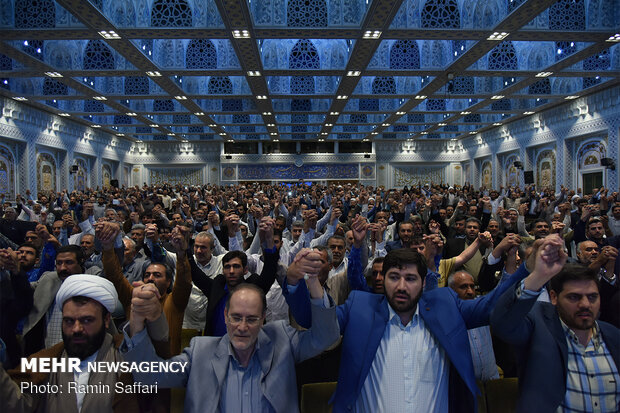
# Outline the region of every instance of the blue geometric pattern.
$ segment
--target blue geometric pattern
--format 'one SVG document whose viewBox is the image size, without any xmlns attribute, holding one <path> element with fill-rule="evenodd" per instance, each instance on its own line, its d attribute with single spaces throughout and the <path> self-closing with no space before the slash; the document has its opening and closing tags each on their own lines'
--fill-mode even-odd
<svg viewBox="0 0 620 413">
<path fill-rule="evenodd" d="M 359 99 L 359 110 L 362 111 L 379 111 L 379 100 L 377 99 Z"/>
<path fill-rule="evenodd" d="M 407 122 L 410 123 L 421 123 L 425 122 L 425 118 L 424 114 L 418 113 L 409 113 L 407 116 Z"/>
<path fill-rule="evenodd" d="M 542 79 L 530 85 L 528 89 L 528 94 L 551 94 L 551 85 L 549 79 Z"/>
<path fill-rule="evenodd" d="M 309 115 L 307 114 L 292 114 L 291 117 L 291 123 L 304 123 L 304 124 L 309 122 Z"/>
<path fill-rule="evenodd" d="M 160 112 L 173 112 L 174 110 L 174 102 L 171 100 L 154 100 L 153 103 L 153 111 Z"/>
<path fill-rule="evenodd" d="M 17 0 L 15 3 L 15 28 L 53 28 L 56 24 L 56 11 L 55 2 L 51 0 Z M 1 7 L 7 7 L 5 4 Z"/>
<path fill-rule="evenodd" d="M 427 0 L 423 7 L 421 19 L 422 19 L 422 28 L 460 28 L 460 15 L 458 5 L 456 0 Z"/>
<path fill-rule="evenodd" d="M 302 39 L 297 42 L 290 52 L 289 61 L 289 69 L 320 69 L 320 58 L 317 50 L 310 40 Z"/>
<path fill-rule="evenodd" d="M 243 101 L 240 99 L 222 99 L 222 111 L 227 112 L 239 112 L 243 111 Z"/>
<path fill-rule="evenodd" d="M 367 123 L 367 115 L 365 114 L 351 114 L 350 117 L 350 123 L 358 124 L 359 123 Z"/>
<path fill-rule="evenodd" d="M 327 8 L 325 0 L 288 0 L 287 9 L 287 25 L 290 27 L 327 27 Z"/>
<path fill-rule="evenodd" d="M 512 106 L 511 105 L 511 101 L 508 99 L 502 99 L 495 101 L 491 106 L 491 110 L 501 111 L 510 110 L 511 110 Z"/>
<path fill-rule="evenodd" d="M 291 76 L 290 91 L 291 94 L 311 94 L 315 93 L 315 84 L 313 76 Z"/>
<path fill-rule="evenodd" d="M 488 70 L 514 70 L 518 68 L 518 62 L 515 48 L 510 41 L 504 41 L 489 51 L 488 64 Z"/>
<path fill-rule="evenodd" d="M 582 80 L 582 88 L 586 89 L 600 83 L 601 81 L 600 77 L 596 78 L 597 77 L 584 77 Z"/>
<path fill-rule="evenodd" d="M 211 76 L 208 85 L 208 94 L 233 94 L 233 87 L 232 83 L 229 78 L 230 77 L 224 76 Z"/>
<path fill-rule="evenodd" d="M 54 79 L 46 78 L 43 83 L 42 92 L 43 90 L 43 95 L 68 95 L 68 86 Z"/>
<path fill-rule="evenodd" d="M 600 71 L 609 69 L 611 64 L 609 49 L 606 49 L 598 53 L 585 59 L 583 63 L 583 69 L 590 71 Z"/>
<path fill-rule="evenodd" d="M 469 114 L 464 116 L 464 122 L 469 123 L 479 123 L 481 122 L 481 118 L 480 114 L 476 114 Z"/>
<path fill-rule="evenodd" d="M 418 44 L 415 40 L 399 40 L 394 43 L 390 49 L 390 69 L 420 69 L 420 56 Z"/>
<path fill-rule="evenodd" d="M 556 61 L 560 61 L 566 57 L 571 55 L 577 51 L 576 43 L 567 41 L 555 42 L 556 48 Z"/>
<path fill-rule="evenodd" d="M 312 109 L 312 103 L 310 99 L 292 99 L 291 102 L 291 111 L 311 111 Z"/>
<path fill-rule="evenodd" d="M 7 56 L 3 54 L 0 54 L 0 70 L 5 71 L 13 70 L 12 59 Z"/>
<path fill-rule="evenodd" d="M 194 125 L 188 127 L 188 133 L 203 133 L 204 131 L 204 130 L 203 126 L 198 126 Z"/>
<path fill-rule="evenodd" d="M 105 112 L 104 111 L 104 106 L 102 102 L 94 100 L 85 100 L 84 103 L 84 112 L 91 113 Z"/>
<path fill-rule="evenodd" d="M 114 118 L 114 124 L 117 125 L 129 125 L 133 123 L 133 118 L 129 116 L 125 115 L 115 115 Z"/>
<path fill-rule="evenodd" d="M 525 0 L 507 0 L 507 3 L 508 13 L 510 13 L 515 10 L 518 6 L 522 4 Z"/>
<path fill-rule="evenodd" d="M 192 11 L 188 4 L 185 0 L 155 0 L 151 12 L 151 25 L 155 27 L 192 27 Z"/>
<path fill-rule="evenodd" d="M 475 90 L 475 85 L 474 78 L 469 76 L 458 76 L 454 78 L 452 83 L 453 87 L 452 93 L 457 94 L 474 94 Z"/>
<path fill-rule="evenodd" d="M 191 121 L 191 116 L 188 114 L 180 114 L 178 115 L 173 115 L 173 124 L 176 125 L 185 124 L 189 124 Z"/>
<path fill-rule="evenodd" d="M 83 70 L 90 70 L 115 69 L 115 60 L 113 55 L 108 46 L 104 44 L 104 42 L 100 40 L 90 40 L 86 46 L 84 51 L 83 66 Z"/>
<path fill-rule="evenodd" d="M 396 84 L 392 76 L 378 76 L 373 80 L 372 87 L 372 94 L 396 94 Z"/>
<path fill-rule="evenodd" d="M 250 123 L 250 116 L 246 114 L 234 114 L 232 120 L 233 123 Z"/>
<path fill-rule="evenodd" d="M 26 40 L 22 46 L 22 50 L 31 56 L 36 58 L 43 61 L 43 52 L 44 42 L 41 40 Z"/>
<path fill-rule="evenodd" d="M 147 77 L 139 76 L 127 76 L 125 78 L 124 93 L 127 95 L 147 95 L 150 93 L 149 88 L 149 80 Z"/>
<path fill-rule="evenodd" d="M 585 6 L 583 0 L 560 0 L 549 8 L 549 28 L 552 30 L 585 30 Z"/>
<path fill-rule="evenodd" d="M 217 68 L 217 50 L 211 41 L 207 39 L 192 39 L 187 47 L 186 56 L 186 67 L 189 69 L 213 69 Z"/>
<path fill-rule="evenodd" d="M 426 103 L 426 109 L 429 111 L 445 111 L 446 109 L 446 103 L 445 99 L 428 99 Z"/>
</svg>

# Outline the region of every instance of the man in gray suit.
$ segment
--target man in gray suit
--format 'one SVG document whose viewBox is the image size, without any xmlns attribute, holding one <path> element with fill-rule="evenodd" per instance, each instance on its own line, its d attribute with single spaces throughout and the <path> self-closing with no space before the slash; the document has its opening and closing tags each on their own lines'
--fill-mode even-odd
<svg viewBox="0 0 620 413">
<path fill-rule="evenodd" d="M 134 373 L 134 380 L 146 384 L 157 384 L 162 387 L 187 387 L 185 402 L 185 412 L 233 412 L 268 411 L 288 413 L 298 411 L 297 389 L 295 375 L 295 364 L 317 355 L 338 340 L 339 332 L 335 306 L 322 288 L 317 276 L 321 266 L 321 254 L 307 249 L 298 253 L 299 264 L 294 271 L 303 271 L 312 301 L 312 327 L 307 331 L 297 331 L 281 319 L 264 325 L 266 302 L 264 293 L 259 287 L 245 283 L 240 284 L 231 291 L 224 312 L 227 334 L 222 337 L 195 337 L 181 354 L 167 361 L 189 363 L 184 370 L 176 373 Z M 154 325 L 166 328 L 168 323 L 159 322 L 161 313 L 156 291 L 150 284 L 134 289 L 129 327 L 125 329 L 126 336 L 124 345 L 125 359 L 129 361 L 163 361 L 156 354 L 144 328 L 145 321 L 155 321 L 149 327 L 149 334 L 153 334 Z"/>
</svg>

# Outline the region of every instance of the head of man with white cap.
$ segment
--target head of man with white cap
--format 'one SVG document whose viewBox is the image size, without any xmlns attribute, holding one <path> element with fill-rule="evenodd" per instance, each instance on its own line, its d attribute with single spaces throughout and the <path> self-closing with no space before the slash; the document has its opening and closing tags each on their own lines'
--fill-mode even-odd
<svg viewBox="0 0 620 413">
<path fill-rule="evenodd" d="M 56 302 L 62 311 L 62 335 L 66 353 L 71 357 L 77 357 L 82 360 L 97 352 L 103 343 L 110 320 L 110 313 L 114 310 L 118 297 L 114 285 L 106 279 L 98 276 L 86 274 L 76 274 L 68 277 L 61 286 L 56 295 Z"/>
</svg>

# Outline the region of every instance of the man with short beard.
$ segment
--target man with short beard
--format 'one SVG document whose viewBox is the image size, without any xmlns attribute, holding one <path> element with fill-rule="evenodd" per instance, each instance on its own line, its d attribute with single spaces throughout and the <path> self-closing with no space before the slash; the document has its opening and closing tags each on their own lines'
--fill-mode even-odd
<svg viewBox="0 0 620 413">
<path fill-rule="evenodd" d="M 534 272 L 516 286 L 505 292 L 499 300 L 491 318 L 491 324 L 494 334 L 516 347 L 519 362 L 519 398 L 515 411 L 522 413 L 534 410 L 541 413 L 589 411 L 617 412 L 620 405 L 620 376 L 617 371 L 620 364 L 620 330 L 612 325 L 596 320 L 601 306 L 597 273 L 589 268 L 579 265 L 567 265 L 556 275 L 557 271 L 543 272 Z M 551 303 L 536 302 L 543 286 L 548 283 Z"/>
<path fill-rule="evenodd" d="M 110 312 L 114 309 L 117 299 L 116 291 L 111 283 L 103 278 L 94 275 L 80 274 L 71 276 L 61 287 L 56 295 L 56 305 L 62 314 L 62 342 L 31 356 L 36 359 L 43 358 L 65 359 L 71 357 L 79 358 L 82 362 L 80 366 L 81 372 L 65 372 L 35 373 L 16 369 L 8 372 L 0 367 L 0 410 L 14 412 L 19 411 L 76 412 L 135 412 L 139 411 L 135 394 L 115 392 L 117 381 L 129 386 L 133 381 L 130 373 L 90 372 L 86 367 L 88 362 L 118 362 L 123 359 L 117 348 L 122 341 L 122 336 L 118 336 L 116 340 L 105 331 L 110 322 Z M 53 392 L 20 391 L 20 383 L 29 383 L 58 385 L 63 391 Z M 95 384 L 109 386 L 110 391 L 96 392 L 81 392 L 76 385 Z"/>
<path fill-rule="evenodd" d="M 524 264 L 492 292 L 476 300 L 460 300 L 454 291 L 448 288 L 439 288 L 423 293 L 426 264 L 424 257 L 411 249 L 399 249 L 388 253 L 383 262 L 385 296 L 354 290 L 344 305 L 338 307 L 338 322 L 343 339 L 342 356 L 337 389 L 332 399 L 335 411 L 394 412 L 415 411 L 416 406 L 424 406 L 424 411 L 451 412 L 477 412 L 476 401 L 477 388 L 466 329 L 488 324 L 490 313 L 496 301 L 503 292 L 526 276 L 528 272 Z M 312 319 L 307 290 L 296 272 L 289 268 L 285 295 L 295 319 L 303 326 L 308 326 Z M 561 256 L 562 240 L 553 235 L 535 245 L 536 252 L 532 254 L 533 273 L 555 273 L 558 261 L 566 258 Z"/>
</svg>

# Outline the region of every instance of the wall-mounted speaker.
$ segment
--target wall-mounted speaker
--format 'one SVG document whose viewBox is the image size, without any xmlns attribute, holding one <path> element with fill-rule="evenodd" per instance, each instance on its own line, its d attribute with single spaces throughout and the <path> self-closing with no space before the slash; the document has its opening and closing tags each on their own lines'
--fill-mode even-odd
<svg viewBox="0 0 620 413">
<path fill-rule="evenodd" d="M 513 164 L 513 166 L 519 169 L 523 169 L 523 163 L 520 161 L 514 161 Z"/>
<path fill-rule="evenodd" d="M 534 182 L 534 172 L 532 171 L 524 171 L 524 180 L 525 184 L 533 184 Z"/>
<path fill-rule="evenodd" d="M 114 179 L 110 180 L 110 183 L 111 187 L 115 188 L 119 188 L 119 183 L 118 179 Z"/>
</svg>

